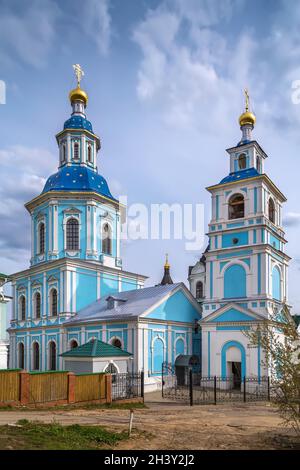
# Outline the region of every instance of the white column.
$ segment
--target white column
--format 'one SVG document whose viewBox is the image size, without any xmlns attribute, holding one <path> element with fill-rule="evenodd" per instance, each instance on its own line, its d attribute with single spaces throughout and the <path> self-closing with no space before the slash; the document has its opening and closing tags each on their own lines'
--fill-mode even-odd
<svg viewBox="0 0 300 470">
<path fill-rule="evenodd" d="M 53 207 L 53 251 L 56 255 L 58 251 L 58 207 L 59 206 L 55 205 Z"/>
<path fill-rule="evenodd" d="M 91 215 L 92 207 L 89 203 L 87 206 L 86 215 L 86 221 L 87 239 L 87 252 L 90 253 L 91 249 Z"/>
<path fill-rule="evenodd" d="M 42 334 L 42 340 L 41 349 L 42 359 L 41 364 L 43 372 L 44 371 L 47 369 L 48 369 L 47 358 L 48 360 L 48 351 L 45 349 L 47 348 L 45 331 L 43 331 Z"/>
<path fill-rule="evenodd" d="M 31 286 L 30 277 L 28 277 L 27 292 L 27 318 L 30 319 L 31 317 L 31 308 L 32 304 L 31 293 Z"/>
<path fill-rule="evenodd" d="M 66 159 L 67 163 L 70 163 L 71 161 L 71 141 L 70 134 L 67 134 L 67 154 Z"/>
</svg>

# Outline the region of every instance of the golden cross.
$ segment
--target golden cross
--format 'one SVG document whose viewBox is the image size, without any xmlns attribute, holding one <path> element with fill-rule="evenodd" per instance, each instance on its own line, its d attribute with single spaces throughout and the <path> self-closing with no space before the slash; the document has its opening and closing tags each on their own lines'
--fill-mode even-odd
<svg viewBox="0 0 300 470">
<path fill-rule="evenodd" d="M 247 87 L 244 91 L 245 95 L 245 99 L 246 103 L 245 108 L 247 113 L 249 110 L 249 93 Z"/>
<path fill-rule="evenodd" d="M 77 80 L 77 86 L 80 87 L 80 83 L 82 79 L 83 75 L 84 77 L 84 72 L 80 65 L 81 64 L 74 64 L 73 67 Z"/>
</svg>

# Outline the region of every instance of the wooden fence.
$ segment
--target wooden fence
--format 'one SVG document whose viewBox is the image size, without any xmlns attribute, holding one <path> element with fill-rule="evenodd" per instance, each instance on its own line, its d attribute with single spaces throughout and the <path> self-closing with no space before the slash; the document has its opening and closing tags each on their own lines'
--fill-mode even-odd
<svg viewBox="0 0 300 470">
<path fill-rule="evenodd" d="M 47 405 L 68 404 L 81 402 L 90 402 L 111 403 L 112 399 L 112 386 L 111 375 L 102 373 L 78 375 L 66 371 L 44 372 L 29 372 L 21 370 L 0 370 L 0 406 L 15 405 Z"/>
</svg>

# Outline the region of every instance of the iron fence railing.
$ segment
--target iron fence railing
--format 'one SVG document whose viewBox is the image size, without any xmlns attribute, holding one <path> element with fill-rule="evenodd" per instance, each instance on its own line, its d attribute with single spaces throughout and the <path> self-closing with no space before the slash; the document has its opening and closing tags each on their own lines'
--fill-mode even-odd
<svg viewBox="0 0 300 470">
<path fill-rule="evenodd" d="M 144 371 L 137 373 L 124 373 L 112 374 L 112 400 L 120 400 L 124 399 L 137 398 L 139 397 L 144 398 Z"/>
</svg>

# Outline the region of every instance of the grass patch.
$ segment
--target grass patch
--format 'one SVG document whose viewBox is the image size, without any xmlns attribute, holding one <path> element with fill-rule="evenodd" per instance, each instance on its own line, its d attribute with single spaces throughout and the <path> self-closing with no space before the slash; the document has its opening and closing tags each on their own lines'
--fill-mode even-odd
<svg viewBox="0 0 300 470">
<path fill-rule="evenodd" d="M 57 423 L 46 424 L 37 422 L 32 422 L 22 419 L 14 426 L 5 425 L 0 427 L 0 449 L 3 450 L 7 449 L 22 450 L 26 449 L 31 450 L 74 450 L 93 449 L 110 448 L 128 437 L 127 432 L 121 432 L 119 433 L 110 431 L 100 426 L 84 426 L 76 424 L 67 426 L 63 426 Z"/>
<path fill-rule="evenodd" d="M 36 412 L 39 411 L 51 411 L 64 410 L 66 411 L 74 409 L 80 410 L 83 409 L 142 409 L 148 407 L 143 403 L 138 402 L 128 403 L 113 403 L 111 404 L 104 403 L 102 404 L 92 403 L 88 404 L 66 405 L 61 405 L 49 407 L 45 407 L 39 406 L 35 407 L 33 406 L 29 407 L 25 406 L 13 406 L 9 405 L 0 407 L 0 414 L 2 410 L 3 411 L 27 411 L 25 412 L 32 411 Z"/>
</svg>

